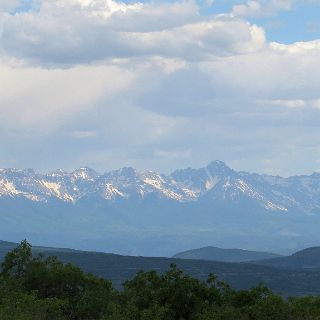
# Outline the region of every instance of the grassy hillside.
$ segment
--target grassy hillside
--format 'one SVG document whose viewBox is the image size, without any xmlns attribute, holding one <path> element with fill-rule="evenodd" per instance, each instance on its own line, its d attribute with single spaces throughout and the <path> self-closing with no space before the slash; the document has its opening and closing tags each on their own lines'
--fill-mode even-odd
<svg viewBox="0 0 320 320">
<path fill-rule="evenodd" d="M 271 253 L 263 252 L 252 251 L 239 249 L 224 249 L 210 246 L 181 252 L 173 256 L 174 258 L 185 259 L 210 260 L 209 261 L 235 262 L 246 262 L 254 260 L 258 260 L 269 259 L 279 257 L 281 256 L 276 254 Z"/>
</svg>

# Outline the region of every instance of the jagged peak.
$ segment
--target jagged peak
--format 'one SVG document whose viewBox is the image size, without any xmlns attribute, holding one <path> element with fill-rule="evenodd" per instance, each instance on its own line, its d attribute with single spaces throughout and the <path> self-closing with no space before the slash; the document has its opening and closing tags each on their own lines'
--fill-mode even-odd
<svg viewBox="0 0 320 320">
<path fill-rule="evenodd" d="M 53 177 L 57 176 L 61 176 L 68 175 L 68 172 L 62 169 L 55 169 L 55 170 L 49 173 L 48 176 L 53 176 Z"/>
<path fill-rule="evenodd" d="M 87 166 L 83 166 L 85 167 L 81 167 L 75 170 L 74 172 L 78 171 L 91 172 L 97 173 L 95 170 Z"/>
<path fill-rule="evenodd" d="M 319 178 L 320 176 L 320 172 L 315 172 L 309 177 L 315 178 Z"/>
<path fill-rule="evenodd" d="M 131 167 L 125 167 L 101 175 L 89 167 L 82 167 L 70 173 L 60 169 L 48 174 L 36 173 L 31 169 L 18 170 L 14 169 L 4 169 L 0 171 L 0 176 L 3 182 L 0 188 L 0 196 L 15 195 L 38 201 L 45 201 L 53 196 L 64 201 L 76 202 L 83 197 L 99 194 L 111 199 L 115 195 L 125 198 L 135 197 L 139 194 L 143 197 L 151 194 L 183 202 L 188 201 L 206 201 L 206 196 L 211 199 L 237 199 L 243 195 L 248 199 L 252 199 L 259 202 L 261 206 L 269 210 L 283 211 L 295 207 L 306 212 L 312 213 L 320 207 L 319 197 L 320 193 L 319 183 L 317 183 L 318 174 L 313 174 L 314 179 L 307 179 L 303 176 L 297 177 L 293 180 L 287 179 L 267 179 L 262 175 L 246 173 L 242 174 L 230 168 L 223 161 L 213 161 L 205 167 L 194 169 L 190 168 L 177 170 L 170 175 L 161 174 L 157 172 L 148 170 L 144 171 L 138 171 Z M 297 191 L 307 193 L 306 198 L 296 197 Z"/>
<path fill-rule="evenodd" d="M 25 168 L 24 170 L 23 168 L 23 173 L 25 173 L 27 175 L 35 175 L 36 174 L 34 170 L 35 169 L 29 168 Z"/>
<path fill-rule="evenodd" d="M 2 168 L 0 171 L 2 173 L 22 173 L 26 171 L 22 169 L 12 168 Z"/>
<path fill-rule="evenodd" d="M 85 179 L 89 179 L 97 177 L 99 174 L 93 169 L 89 167 L 81 167 L 72 172 L 72 175 L 76 176 L 78 178 Z"/>
<path fill-rule="evenodd" d="M 226 165 L 223 161 L 216 160 L 211 162 L 206 166 L 206 169 L 210 172 L 217 173 L 221 174 L 221 173 L 225 174 L 226 173 L 234 173 L 235 171 Z"/>
<path fill-rule="evenodd" d="M 137 175 L 137 171 L 132 167 L 125 167 L 121 168 L 117 170 L 110 172 L 114 175 L 129 177 L 136 177 Z"/>
</svg>

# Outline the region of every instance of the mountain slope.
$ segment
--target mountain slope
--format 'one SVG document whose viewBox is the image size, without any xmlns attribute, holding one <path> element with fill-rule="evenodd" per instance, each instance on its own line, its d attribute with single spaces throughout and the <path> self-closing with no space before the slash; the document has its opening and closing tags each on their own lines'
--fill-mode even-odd
<svg viewBox="0 0 320 320">
<path fill-rule="evenodd" d="M 173 256 L 173 258 L 184 259 L 192 259 L 213 261 L 232 262 L 246 262 L 254 260 L 259 260 L 275 258 L 280 256 L 276 254 L 264 252 L 251 251 L 247 250 L 237 249 L 224 249 L 208 246 L 210 247 L 205 247 L 197 249 L 181 252 Z"/>
<path fill-rule="evenodd" d="M 291 269 L 303 269 L 316 270 L 320 270 L 320 247 L 312 247 L 297 252 L 289 256 L 285 257 L 281 257 L 270 259 L 255 261 L 253 263 L 267 266 L 280 268 Z"/>
<path fill-rule="evenodd" d="M 57 252 L 62 253 L 66 253 L 77 252 L 77 251 L 72 249 L 66 248 L 43 247 L 41 246 L 33 246 L 32 249 L 33 253 L 36 255 L 40 253 L 47 252 L 45 253 L 54 255 L 56 251 Z M 15 249 L 18 245 L 18 244 L 13 242 L 3 241 L 0 240 L 0 261 L 4 259 L 5 255 L 9 252 Z"/>
</svg>

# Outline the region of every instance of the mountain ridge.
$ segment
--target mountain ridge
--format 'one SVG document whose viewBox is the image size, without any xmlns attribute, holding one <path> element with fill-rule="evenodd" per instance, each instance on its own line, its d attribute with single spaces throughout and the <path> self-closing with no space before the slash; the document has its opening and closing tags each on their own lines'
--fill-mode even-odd
<svg viewBox="0 0 320 320">
<path fill-rule="evenodd" d="M 183 252 L 180 252 L 174 255 L 173 258 L 184 259 L 192 259 L 212 261 L 235 262 L 247 262 L 255 260 L 255 261 L 268 259 L 280 257 L 280 255 L 272 253 L 247 250 L 234 248 L 226 249 L 210 246 L 200 248 L 188 250 Z"/>
<path fill-rule="evenodd" d="M 309 247 L 294 253 L 288 256 L 274 258 L 268 259 L 262 259 L 258 261 L 251 261 L 251 263 L 272 267 L 287 269 L 296 269 L 315 270 L 320 271 L 320 246 L 316 247 Z"/>
<path fill-rule="evenodd" d="M 152 171 L 139 171 L 129 167 L 100 174 L 92 169 L 83 167 L 71 172 L 57 170 L 50 173 L 36 173 L 33 169 L 0 169 L 0 234 L 7 239 L 18 241 L 22 238 L 27 238 L 36 243 L 43 243 L 48 246 L 71 247 L 88 250 L 98 250 L 124 254 L 168 256 L 192 247 L 202 247 L 209 243 L 213 243 L 219 247 L 232 247 L 239 246 L 256 251 L 272 251 L 276 248 L 282 252 L 287 249 L 317 245 L 320 241 L 319 229 L 320 221 L 320 175 L 298 176 L 286 178 L 235 171 L 220 161 L 214 161 L 204 168 L 194 169 L 190 168 L 176 170 L 169 175 L 162 174 Z"/>
<path fill-rule="evenodd" d="M 277 293 L 287 296 L 292 295 L 296 296 L 313 295 L 320 295 L 320 272 L 310 272 L 303 270 L 290 270 L 246 263 L 232 263 L 212 261 L 208 261 L 154 257 L 148 257 L 128 256 L 99 252 L 82 251 L 71 249 L 65 249 L 41 247 L 32 247 L 35 254 L 41 253 L 47 256 L 55 256 L 64 263 L 73 263 L 85 271 L 110 280 L 116 288 L 121 289 L 123 282 L 133 278 L 139 270 L 145 270 L 146 271 L 155 270 L 160 273 L 167 271 L 172 263 L 176 264 L 179 268 L 188 274 L 206 282 L 208 275 L 213 273 L 223 280 L 227 281 L 233 288 L 240 289 L 247 289 L 256 286 L 262 282 Z M 6 253 L 14 249 L 18 244 L 9 242 L 0 242 L 0 262 L 2 261 Z M 9 249 L 8 244 L 11 245 Z"/>
<path fill-rule="evenodd" d="M 32 169 L 0 169 L 0 197 L 21 197 L 31 201 L 46 202 L 53 198 L 60 201 L 75 203 L 85 197 L 96 195 L 105 200 L 111 201 L 135 199 L 142 200 L 150 196 L 181 202 L 200 201 L 207 198 L 235 201 L 239 201 L 244 198 L 257 203 L 265 209 L 285 213 L 293 209 L 311 214 L 320 208 L 320 202 L 316 196 L 320 195 L 320 176 L 314 174 L 307 176 L 296 176 L 285 178 L 278 176 L 261 175 L 242 171 L 238 172 L 230 168 L 224 163 L 220 161 L 213 161 L 207 167 L 196 169 L 189 168 L 175 170 L 169 175 L 162 174 L 152 171 L 138 171 L 131 167 L 127 167 L 101 174 L 88 167 L 82 167 L 71 172 L 67 172 L 59 169 L 50 173 L 43 174 L 37 173 Z"/>
</svg>

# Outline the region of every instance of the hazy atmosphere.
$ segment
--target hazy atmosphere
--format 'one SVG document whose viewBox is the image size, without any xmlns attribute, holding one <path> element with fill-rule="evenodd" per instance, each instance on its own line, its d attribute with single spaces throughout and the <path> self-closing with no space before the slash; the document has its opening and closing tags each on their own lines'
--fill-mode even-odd
<svg viewBox="0 0 320 320">
<path fill-rule="evenodd" d="M 110 0 L 0 0 L 0 123 L 1 167 L 31 167 L 41 171 L 49 171 L 57 168 L 72 169 L 86 165 L 102 172 L 125 166 L 169 172 L 176 168 L 189 166 L 200 167 L 217 158 L 235 169 L 283 175 L 310 173 L 320 169 L 320 134 L 318 128 L 320 116 L 320 39 L 320 1 L 303 0 L 235 1 L 224 0 L 119 2 Z"/>
</svg>

